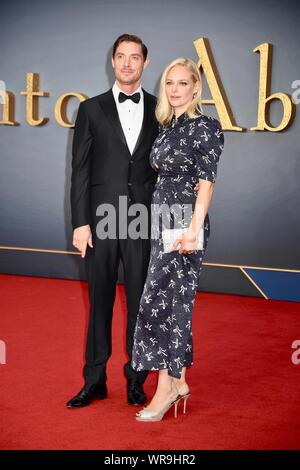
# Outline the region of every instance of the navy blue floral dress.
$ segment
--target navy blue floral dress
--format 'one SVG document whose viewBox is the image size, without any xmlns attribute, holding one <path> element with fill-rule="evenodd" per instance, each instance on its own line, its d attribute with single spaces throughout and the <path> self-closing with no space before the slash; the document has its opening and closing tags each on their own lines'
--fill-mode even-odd
<svg viewBox="0 0 300 470">
<path fill-rule="evenodd" d="M 164 253 L 161 233 L 164 227 L 163 221 L 159 224 L 152 224 L 150 261 L 146 281 L 140 302 L 140 306 L 135 331 L 132 358 L 132 368 L 138 371 L 168 369 L 169 375 L 180 378 L 182 368 L 191 365 L 193 361 L 192 328 L 192 312 L 199 278 L 202 268 L 202 262 L 209 236 L 209 217 L 207 213 L 204 222 L 204 239 L 203 250 L 197 250 L 190 254 L 181 254 L 177 251 Z M 155 212 L 163 204 L 170 206 L 176 204 L 180 206 L 189 205 L 194 209 L 197 194 L 194 188 L 199 179 L 216 182 L 218 159 L 223 149 L 224 137 L 219 121 L 203 114 L 191 119 L 184 113 L 178 119 L 174 118 L 169 126 L 160 126 L 160 132 L 153 145 L 150 157 L 151 166 L 159 172 L 152 199 L 152 221 L 154 220 Z M 175 211 L 170 213 L 168 228 L 180 228 Z M 189 226 L 190 218 L 184 217 L 183 228 Z"/>
</svg>

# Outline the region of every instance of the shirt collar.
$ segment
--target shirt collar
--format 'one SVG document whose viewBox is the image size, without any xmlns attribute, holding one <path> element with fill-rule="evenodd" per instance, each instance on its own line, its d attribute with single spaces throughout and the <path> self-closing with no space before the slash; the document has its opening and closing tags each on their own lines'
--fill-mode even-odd
<svg viewBox="0 0 300 470">
<path fill-rule="evenodd" d="M 112 91 L 116 102 L 118 103 L 118 97 L 120 92 L 122 92 L 122 91 L 118 86 L 116 82 L 115 82 L 112 88 Z M 142 87 L 141 85 L 131 94 L 140 93 L 141 95 L 141 99 L 143 95 L 142 92 Z M 129 97 L 131 95 L 130 93 Z"/>
</svg>

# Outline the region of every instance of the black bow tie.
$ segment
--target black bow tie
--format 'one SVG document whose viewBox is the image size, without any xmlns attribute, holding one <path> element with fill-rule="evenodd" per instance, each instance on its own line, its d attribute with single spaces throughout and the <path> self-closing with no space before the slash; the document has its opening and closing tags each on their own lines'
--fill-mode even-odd
<svg viewBox="0 0 300 470">
<path fill-rule="evenodd" d="M 135 93 L 132 95 L 126 95 L 125 93 L 121 92 L 120 91 L 118 99 L 119 103 L 122 103 L 128 99 L 132 100 L 135 103 L 139 103 L 141 97 L 139 92 Z"/>
</svg>

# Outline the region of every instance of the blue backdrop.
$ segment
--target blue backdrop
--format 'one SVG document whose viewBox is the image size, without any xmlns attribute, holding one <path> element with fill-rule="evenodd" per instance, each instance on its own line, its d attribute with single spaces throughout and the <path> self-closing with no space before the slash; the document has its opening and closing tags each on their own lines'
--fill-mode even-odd
<svg viewBox="0 0 300 470">
<path fill-rule="evenodd" d="M 296 102 L 296 115 L 291 128 L 279 133 L 249 131 L 257 122 L 259 55 L 252 51 L 258 45 L 267 42 L 273 44 L 273 56 L 271 92 L 293 93 L 296 80 L 300 79 L 299 17 L 300 7 L 297 1 L 258 1 L 246 2 L 214 0 L 208 2 L 192 0 L 154 0 L 145 3 L 138 0 L 86 0 L 12 1 L 1 4 L 0 27 L 0 79 L 8 91 L 14 93 L 17 126 L 0 125 L 1 161 L 0 184 L 0 272 L 79 279 L 85 277 L 84 264 L 72 246 L 69 197 L 70 185 L 72 130 L 59 125 L 54 118 L 54 107 L 58 97 L 67 92 L 81 92 L 90 97 L 105 91 L 114 83 L 110 62 L 111 47 L 115 38 L 125 31 L 140 35 L 149 48 L 151 63 L 144 75 L 143 87 L 156 95 L 160 75 L 167 63 L 179 56 L 187 56 L 197 61 L 198 57 L 192 41 L 202 37 L 208 38 L 223 85 L 237 124 L 246 128 L 245 132 L 225 132 L 225 149 L 221 157 L 213 202 L 210 209 L 211 233 L 200 286 L 202 290 L 296 300 L 300 300 L 300 229 L 299 212 L 300 188 L 299 115 Z M 40 73 L 40 90 L 50 92 L 50 97 L 40 98 L 40 116 L 50 117 L 45 126 L 33 127 L 26 123 L 25 97 L 19 94 L 25 90 L 27 72 Z M 271 107 L 271 122 L 276 126 L 282 117 L 282 105 L 275 101 Z M 78 104 L 77 99 L 71 99 L 67 116 L 74 121 Z M 206 114 L 218 117 L 214 106 L 205 105 Z M 210 98 L 210 92 L 205 83 L 203 97 Z"/>
</svg>

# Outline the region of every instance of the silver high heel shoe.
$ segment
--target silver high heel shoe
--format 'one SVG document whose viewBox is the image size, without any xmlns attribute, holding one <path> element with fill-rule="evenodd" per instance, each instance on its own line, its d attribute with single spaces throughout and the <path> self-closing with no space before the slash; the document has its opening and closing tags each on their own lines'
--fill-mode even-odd
<svg viewBox="0 0 300 470">
<path fill-rule="evenodd" d="M 140 412 L 136 413 L 136 420 L 138 421 L 149 422 L 155 422 L 160 421 L 162 420 L 164 416 L 171 407 L 174 406 L 174 418 L 177 418 L 177 409 L 180 399 L 178 394 L 177 396 L 174 400 L 174 398 L 170 401 L 159 411 L 157 412 L 153 412 L 146 409 L 148 408 L 143 408 Z"/>
<path fill-rule="evenodd" d="M 186 411 L 187 401 L 191 394 L 190 391 L 185 394 L 181 395 L 179 394 L 177 398 L 177 402 L 179 403 L 182 399 L 183 401 L 183 414 L 186 414 Z"/>
</svg>

